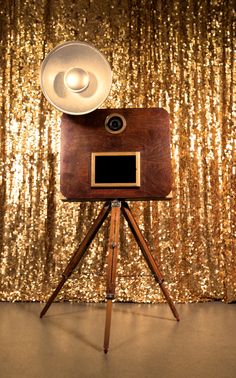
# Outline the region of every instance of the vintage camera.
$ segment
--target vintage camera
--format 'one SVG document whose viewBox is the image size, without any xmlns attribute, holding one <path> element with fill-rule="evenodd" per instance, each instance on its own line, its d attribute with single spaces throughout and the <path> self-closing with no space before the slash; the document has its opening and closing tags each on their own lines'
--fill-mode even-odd
<svg viewBox="0 0 236 378">
<path fill-rule="evenodd" d="M 63 112 L 61 123 L 60 185 L 62 194 L 68 199 L 84 201 L 114 199 L 134 199 L 147 200 L 167 197 L 171 190 L 171 168 L 170 153 L 169 116 L 165 110 L 156 108 L 146 109 L 98 109 L 109 94 L 112 82 L 112 75 L 110 66 L 105 57 L 94 47 L 84 42 L 67 42 L 58 46 L 51 51 L 42 63 L 40 77 L 41 87 L 45 96 L 53 106 Z"/>
<path fill-rule="evenodd" d="M 76 249 L 69 262 L 56 289 L 49 299 L 40 316 L 44 316 L 52 302 L 84 256 L 87 249 L 110 212 L 111 212 L 107 264 L 107 307 L 104 340 L 104 352 L 107 353 L 109 345 L 112 304 L 115 295 L 115 288 L 117 260 L 119 251 L 120 214 L 123 214 L 142 252 L 144 257 L 163 293 L 176 319 L 179 320 L 179 316 L 171 299 L 163 283 L 164 279 L 154 258 L 145 240 L 142 235 L 126 200 L 145 200 L 166 199 L 171 190 L 171 173 L 169 119 L 168 113 L 161 108 L 141 109 L 97 109 L 105 99 L 111 87 L 111 71 L 108 62 L 95 48 L 85 43 L 77 42 L 69 42 L 55 48 L 44 61 L 41 68 L 41 85 L 44 95 L 55 107 L 63 112 L 61 120 L 60 183 L 61 191 L 67 201 L 88 201 L 105 200 L 104 205 L 81 243 Z"/>
<path fill-rule="evenodd" d="M 169 114 L 163 109 L 159 108 L 141 109 L 100 109 L 86 115 L 72 116 L 64 113 L 61 121 L 60 184 L 62 194 L 68 199 L 87 200 L 125 199 L 148 200 L 166 197 L 171 192 L 171 169 L 169 123 Z"/>
</svg>

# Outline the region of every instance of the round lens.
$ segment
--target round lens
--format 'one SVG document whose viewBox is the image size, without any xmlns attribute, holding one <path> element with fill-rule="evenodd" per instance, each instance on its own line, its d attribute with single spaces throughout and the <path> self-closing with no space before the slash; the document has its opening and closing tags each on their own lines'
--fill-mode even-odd
<svg viewBox="0 0 236 378">
<path fill-rule="evenodd" d="M 115 118 L 111 118 L 108 123 L 108 127 L 113 131 L 117 131 L 121 129 L 123 125 L 122 119 L 121 119 L 117 117 L 113 117 Z"/>
<path fill-rule="evenodd" d="M 126 121 L 123 115 L 121 115 L 118 113 L 115 113 L 108 115 L 105 120 L 105 127 L 107 131 L 113 134 L 118 134 L 122 132 L 123 132 L 126 127 Z"/>
</svg>

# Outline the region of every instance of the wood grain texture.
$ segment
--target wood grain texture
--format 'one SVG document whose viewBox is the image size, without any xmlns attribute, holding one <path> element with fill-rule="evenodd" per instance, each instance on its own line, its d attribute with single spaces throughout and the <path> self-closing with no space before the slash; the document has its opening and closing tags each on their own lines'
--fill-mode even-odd
<svg viewBox="0 0 236 378">
<path fill-rule="evenodd" d="M 169 115 L 164 109 L 158 108 L 154 108 L 146 109 L 142 108 L 140 109 L 100 109 L 88 114 L 80 116 L 72 116 L 63 114 L 61 121 L 61 147 L 60 186 L 63 196 L 69 199 L 76 199 L 82 201 L 91 200 L 122 199 L 133 200 L 131 199 L 146 200 L 164 198 L 170 193 L 172 181 L 171 174 L 170 142 L 169 119 Z M 141 159 L 141 184 L 139 188 L 91 188 L 91 152 L 114 152 L 116 151 L 122 152 L 129 151 L 140 151 Z M 113 113 L 119 113 L 125 117 L 127 124 L 126 130 L 119 134 L 112 134 L 107 131 L 104 126 L 106 117 Z"/>
</svg>

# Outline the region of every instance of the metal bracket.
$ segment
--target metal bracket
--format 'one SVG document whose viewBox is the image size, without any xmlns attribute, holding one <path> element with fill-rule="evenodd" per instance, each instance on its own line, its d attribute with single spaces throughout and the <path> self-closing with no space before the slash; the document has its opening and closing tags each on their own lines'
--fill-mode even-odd
<svg viewBox="0 0 236 378">
<path fill-rule="evenodd" d="M 121 201 L 117 200 L 113 200 L 111 203 L 111 207 L 121 207 Z"/>
<path fill-rule="evenodd" d="M 108 293 L 106 297 L 106 299 L 112 299 L 110 300 L 114 299 L 114 294 L 110 293 Z"/>
</svg>

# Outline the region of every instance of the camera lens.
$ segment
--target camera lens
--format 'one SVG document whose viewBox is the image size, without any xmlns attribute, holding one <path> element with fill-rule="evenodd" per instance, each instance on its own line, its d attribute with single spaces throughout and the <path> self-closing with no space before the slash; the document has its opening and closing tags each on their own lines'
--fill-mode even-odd
<svg viewBox="0 0 236 378">
<path fill-rule="evenodd" d="M 116 113 L 113 113 L 106 118 L 105 122 L 105 126 L 108 132 L 115 134 L 121 133 L 125 128 L 126 126 L 126 122 L 125 118 L 121 115 Z"/>
<path fill-rule="evenodd" d="M 110 118 L 108 122 L 108 128 L 112 131 L 118 131 L 122 128 L 123 124 L 123 122 L 121 118 L 117 116 L 113 116 L 115 117 Z"/>
</svg>

